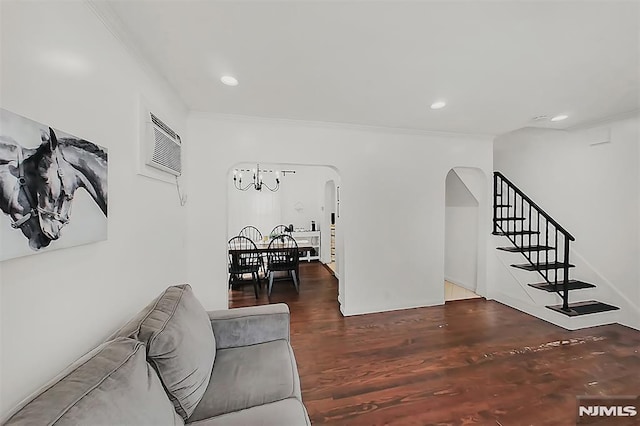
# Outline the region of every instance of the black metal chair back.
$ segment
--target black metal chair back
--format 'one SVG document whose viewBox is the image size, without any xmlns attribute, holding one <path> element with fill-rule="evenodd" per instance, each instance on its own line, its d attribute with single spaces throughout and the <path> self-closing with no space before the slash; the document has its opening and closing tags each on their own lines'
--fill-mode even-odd
<svg viewBox="0 0 640 426">
<path fill-rule="evenodd" d="M 251 274 L 254 284 L 254 290 L 257 299 L 258 295 L 259 276 L 258 273 L 262 265 L 262 258 L 256 247 L 255 243 L 248 238 L 243 236 L 236 236 L 229 240 L 228 245 L 229 271 L 229 286 L 231 287 L 233 283 L 241 280 L 244 274 Z"/>
<path fill-rule="evenodd" d="M 272 241 L 274 237 L 282 235 L 287 235 L 291 236 L 291 231 L 292 231 L 288 226 L 284 225 L 278 225 L 274 227 L 270 233 L 270 238 Z"/>
<path fill-rule="evenodd" d="M 282 271 L 297 270 L 299 263 L 299 258 L 298 245 L 294 238 L 287 234 L 280 234 L 280 235 L 272 239 L 268 247 L 267 258 L 269 271 Z"/>
<path fill-rule="evenodd" d="M 268 290 L 268 296 L 271 295 L 275 272 L 282 271 L 288 272 L 292 279 L 296 292 L 299 292 L 299 256 L 298 245 L 294 238 L 287 234 L 280 234 L 272 239 L 268 246 L 267 259 L 267 266 L 269 279 Z"/>
<path fill-rule="evenodd" d="M 241 232 L 237 235 L 246 237 L 256 243 L 261 241 L 263 237 L 259 229 L 253 226 L 249 225 L 250 226 L 246 226 L 240 231 Z"/>
</svg>

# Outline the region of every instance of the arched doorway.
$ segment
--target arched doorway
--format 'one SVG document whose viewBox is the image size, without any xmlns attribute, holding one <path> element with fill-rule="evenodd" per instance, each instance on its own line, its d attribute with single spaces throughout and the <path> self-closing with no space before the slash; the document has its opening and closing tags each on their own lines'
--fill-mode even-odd
<svg viewBox="0 0 640 426">
<path fill-rule="evenodd" d="M 486 267 L 483 260 L 486 255 L 486 237 L 485 226 L 487 206 L 487 182 L 484 174 L 480 169 L 464 167 L 455 167 L 448 172 L 445 182 L 445 284 L 445 301 L 475 298 L 485 294 L 486 280 Z"/>
<path fill-rule="evenodd" d="M 337 225 L 339 213 L 338 206 L 340 178 L 339 172 L 334 166 L 287 163 L 270 163 L 260 162 L 260 169 L 265 171 L 264 176 L 265 183 L 273 184 L 277 172 L 280 172 L 280 185 L 276 191 L 258 190 L 251 187 L 245 191 L 234 187 L 234 171 L 238 174 L 244 171 L 245 178 L 250 184 L 252 177 L 252 168 L 258 167 L 256 162 L 243 162 L 235 164 L 228 172 L 227 195 L 227 240 L 237 235 L 239 231 L 248 225 L 255 227 L 262 233 L 264 242 L 268 241 L 271 230 L 278 225 L 292 226 L 294 238 L 308 242 L 313 246 L 313 250 L 304 252 L 300 262 L 310 263 L 319 261 L 326 264 L 331 262 L 331 213 L 335 213 Z M 251 299 L 253 295 L 252 286 L 244 286 L 240 285 L 235 293 L 231 288 L 229 294 L 229 302 L 235 297 L 241 299 L 246 292 Z M 343 250 L 335 250 L 335 274 L 341 291 L 344 285 L 339 278 L 339 267 L 343 264 L 342 257 Z M 266 292 L 260 292 L 260 298 L 266 297 Z"/>
</svg>

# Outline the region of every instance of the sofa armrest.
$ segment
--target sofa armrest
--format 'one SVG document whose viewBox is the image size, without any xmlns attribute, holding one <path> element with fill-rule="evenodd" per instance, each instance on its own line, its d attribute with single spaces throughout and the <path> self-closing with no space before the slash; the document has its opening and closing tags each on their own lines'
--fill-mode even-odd
<svg viewBox="0 0 640 426">
<path fill-rule="evenodd" d="M 283 339 L 289 341 L 290 333 L 290 317 L 289 308 L 285 303 L 213 311 L 208 312 L 216 342 L 216 348 L 220 349 L 250 345 Z"/>
</svg>

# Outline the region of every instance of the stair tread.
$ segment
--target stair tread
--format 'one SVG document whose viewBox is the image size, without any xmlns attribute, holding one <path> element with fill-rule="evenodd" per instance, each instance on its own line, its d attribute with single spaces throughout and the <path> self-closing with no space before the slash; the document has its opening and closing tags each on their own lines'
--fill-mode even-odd
<svg viewBox="0 0 640 426">
<path fill-rule="evenodd" d="M 500 250 L 508 252 L 516 252 L 516 253 L 528 251 L 538 251 L 555 250 L 555 248 L 554 247 L 539 245 L 535 245 L 533 246 L 528 246 L 516 247 L 512 246 L 506 247 L 497 247 L 497 250 Z"/>
<path fill-rule="evenodd" d="M 492 234 L 495 235 L 500 236 L 519 235 L 531 235 L 540 234 L 540 231 L 534 231 L 523 230 L 519 231 L 497 231 Z"/>
<path fill-rule="evenodd" d="M 506 217 L 504 218 L 497 218 L 493 220 L 495 221 L 523 221 L 527 219 L 524 217 Z"/>
<path fill-rule="evenodd" d="M 554 269 L 560 269 L 564 268 L 566 264 L 562 262 L 542 262 L 538 264 L 534 265 L 529 263 L 521 264 L 511 264 L 512 267 L 529 271 L 543 270 Z M 576 265 L 568 264 L 568 267 L 571 268 Z"/>
<path fill-rule="evenodd" d="M 562 310 L 562 305 L 556 305 L 546 306 L 547 308 L 571 317 L 586 315 L 595 313 L 606 312 L 621 309 L 615 306 L 593 300 L 589 301 L 577 302 L 569 304 L 569 311 Z"/>
<path fill-rule="evenodd" d="M 581 289 L 591 288 L 595 288 L 596 286 L 592 284 L 577 280 L 569 280 L 568 285 L 568 289 L 569 291 Z M 546 282 L 541 282 L 539 283 L 535 283 L 527 284 L 531 287 L 541 290 L 549 292 L 555 292 L 554 286 Z M 557 286 L 559 291 L 563 291 L 563 283 L 559 282 Z"/>
</svg>

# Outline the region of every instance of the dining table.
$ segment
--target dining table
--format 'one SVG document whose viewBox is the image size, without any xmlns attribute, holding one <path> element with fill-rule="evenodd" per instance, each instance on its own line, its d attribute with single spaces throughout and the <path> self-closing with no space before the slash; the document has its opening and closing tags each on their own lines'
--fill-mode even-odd
<svg viewBox="0 0 640 426">
<path fill-rule="evenodd" d="M 278 252 L 283 250 L 283 247 L 278 244 L 277 242 L 270 247 L 270 241 L 259 241 L 254 243 L 256 247 L 255 249 L 241 248 L 243 249 L 229 249 L 228 253 L 234 258 L 232 262 L 236 262 L 236 259 L 244 253 L 255 253 L 266 254 L 270 252 Z M 295 240 L 298 245 L 298 252 L 306 252 L 314 249 L 314 248 L 309 240 L 301 240 Z M 238 284 L 240 280 L 232 279 L 231 282 L 232 286 Z M 299 273 L 298 275 L 298 280 L 300 281 Z"/>
<path fill-rule="evenodd" d="M 282 247 L 276 243 L 269 249 L 270 241 L 260 241 L 255 243 L 257 249 L 229 249 L 229 254 L 235 255 L 243 253 L 260 253 L 277 252 L 282 250 Z M 314 249 L 310 241 L 306 240 L 296 240 L 298 247 L 298 252 L 305 252 Z"/>
</svg>

